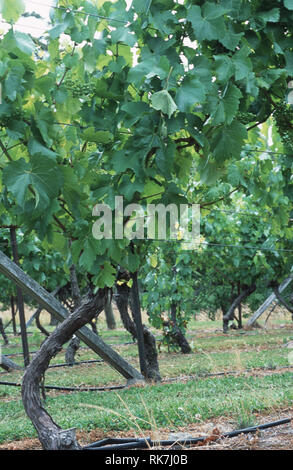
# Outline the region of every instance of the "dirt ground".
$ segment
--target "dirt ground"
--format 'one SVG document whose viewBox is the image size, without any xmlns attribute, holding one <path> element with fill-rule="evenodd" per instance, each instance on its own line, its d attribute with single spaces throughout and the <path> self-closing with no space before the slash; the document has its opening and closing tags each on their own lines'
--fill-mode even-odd
<svg viewBox="0 0 293 470">
<path fill-rule="evenodd" d="M 223 417 L 192 425 L 186 427 L 176 428 L 176 430 L 165 428 L 153 430 L 144 436 L 135 434 L 134 431 L 106 433 L 101 430 L 93 430 L 89 432 L 77 431 L 77 437 L 80 444 L 84 446 L 97 441 L 108 437 L 123 438 L 127 437 L 132 438 L 150 437 L 154 441 L 168 439 L 176 440 L 177 439 L 207 436 L 206 442 L 188 448 L 191 450 L 278 450 L 293 450 L 293 409 L 284 409 L 272 414 L 261 414 L 255 413 L 254 417 L 256 425 L 265 424 L 281 420 L 287 418 L 292 418 L 291 422 L 254 433 L 247 434 L 243 434 L 233 438 L 218 438 L 221 434 L 235 430 L 235 424 L 233 420 Z M 38 439 L 25 439 L 23 440 L 15 441 L 0 445 L 0 450 L 42 450 L 40 443 Z"/>
</svg>

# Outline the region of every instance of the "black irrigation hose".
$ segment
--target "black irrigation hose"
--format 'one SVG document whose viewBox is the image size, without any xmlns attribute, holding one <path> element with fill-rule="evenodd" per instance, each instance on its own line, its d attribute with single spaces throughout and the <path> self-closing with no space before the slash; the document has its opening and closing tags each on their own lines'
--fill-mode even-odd
<svg viewBox="0 0 293 470">
<path fill-rule="evenodd" d="M 271 367 L 262 367 L 239 370 L 234 370 L 218 372 L 213 373 L 199 374 L 190 375 L 186 376 L 166 378 L 162 380 L 162 383 L 166 382 L 170 382 L 180 380 L 178 381 L 193 379 L 212 377 L 230 375 L 247 372 L 249 373 L 253 371 L 272 371 L 276 370 L 289 369 L 293 368 L 293 366 L 289 365 L 285 365 L 287 366 Z"/>
<path fill-rule="evenodd" d="M 97 360 L 87 360 L 71 363 L 67 363 L 53 364 L 48 366 L 48 370 L 50 368 L 67 367 L 71 367 L 77 365 L 94 363 L 98 363 L 100 364 L 104 363 L 104 361 L 103 359 L 99 359 Z"/>
<path fill-rule="evenodd" d="M 53 364 L 48 366 L 48 369 L 52 368 L 71 367 L 78 365 L 87 364 L 98 363 L 99 365 L 104 363 L 104 361 L 103 359 L 100 359 L 96 360 L 88 360 L 71 363 L 67 363 Z M 6 374 L 10 372 L 8 371 L 4 371 L 6 372 L 0 372 L 0 375 L 6 373 Z"/>
<path fill-rule="evenodd" d="M 123 389 L 127 387 L 127 385 L 122 385 L 103 387 L 82 387 L 48 386 L 40 386 L 40 388 L 44 388 L 48 390 L 71 391 L 75 391 L 79 392 L 84 391 L 108 391 L 119 389 Z M 174 381 L 180 381 L 188 379 L 193 379 L 210 377 L 223 376 L 227 375 L 253 371 L 258 369 L 247 369 L 243 371 L 227 371 L 216 373 L 211 373 L 199 376 L 200 375 L 194 375 L 178 377 L 169 378 L 163 379 L 161 383 L 166 383 Z M 16 382 L 8 382 L 0 381 L 0 385 L 21 387 L 21 384 Z M 281 366 L 277 368 L 260 368 L 260 370 L 274 370 L 291 369 L 293 366 L 287 365 L 289 366 Z M 51 367 L 59 367 L 59 363 L 57 365 L 48 366 Z M 8 372 L 2 372 L 0 375 L 10 373 Z"/>
<path fill-rule="evenodd" d="M 264 430 L 268 428 L 274 427 L 291 422 L 293 418 L 285 418 L 285 419 L 251 427 L 241 429 L 218 435 L 212 440 L 213 436 L 208 436 L 186 439 L 172 440 L 152 441 L 149 437 L 136 439 L 135 438 L 125 439 L 109 438 L 95 442 L 82 448 L 85 450 L 102 450 L 113 451 L 131 449 L 145 449 L 153 447 L 179 446 L 184 447 L 197 444 L 201 442 L 204 443 L 205 441 L 209 442 L 211 440 L 215 441 L 224 438 L 232 438 L 242 434 L 254 433 L 260 430 Z"/>
<path fill-rule="evenodd" d="M 48 390 L 69 391 L 83 392 L 84 391 L 104 391 L 122 389 L 126 388 L 126 385 L 109 386 L 101 387 L 76 387 L 46 386 L 48 385 L 42 386 L 41 384 L 40 388 L 43 388 Z M 21 384 L 16 382 L 8 382 L 0 381 L 0 385 L 9 386 L 21 387 Z"/>
</svg>

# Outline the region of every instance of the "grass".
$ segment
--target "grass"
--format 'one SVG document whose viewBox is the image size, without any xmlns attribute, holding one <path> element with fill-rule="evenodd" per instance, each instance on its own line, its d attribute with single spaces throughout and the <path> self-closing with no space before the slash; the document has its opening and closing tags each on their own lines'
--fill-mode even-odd
<svg viewBox="0 0 293 470">
<path fill-rule="evenodd" d="M 291 317 L 283 315 L 267 330 L 255 330 L 248 332 L 231 331 L 228 335 L 223 335 L 219 329 L 217 322 L 205 321 L 192 321 L 187 335 L 193 349 L 193 354 L 169 353 L 161 346 L 159 357 L 160 371 L 163 379 L 194 374 L 195 379 L 183 382 L 173 382 L 126 389 L 108 392 L 73 392 L 65 394 L 53 391 L 48 392 L 46 401 L 44 405 L 55 421 L 64 429 L 73 427 L 86 431 L 100 429 L 109 434 L 124 430 L 132 430 L 135 435 L 147 435 L 148 430 L 166 427 L 173 431 L 179 427 L 221 416 L 232 417 L 235 423 L 235 429 L 254 425 L 254 413 L 292 406 L 293 393 L 292 386 L 292 373 L 288 371 L 272 371 L 256 376 L 247 375 L 246 369 L 267 368 L 276 368 L 291 365 L 288 358 L 290 349 L 283 347 L 293 336 Z M 104 363 L 93 363 L 61 368 L 49 368 L 46 373 L 46 385 L 73 386 L 100 386 L 112 384 L 124 384 L 125 380 L 114 370 Z M 19 388 L 0 385 L 0 443 L 30 437 L 36 437 L 35 430 L 24 412 Z M 116 330 L 108 331 L 103 320 L 98 325 L 101 337 L 133 365 L 139 369 L 137 348 L 135 344 L 120 344 L 131 341 L 131 337 L 121 326 L 120 321 Z M 30 351 L 37 350 L 44 338 L 32 325 L 30 329 L 29 341 Z M 2 348 L 4 354 L 21 352 L 21 338 L 9 335 L 11 344 Z M 93 352 L 83 346 L 75 357 L 77 361 L 97 359 Z M 21 381 L 22 371 L 0 374 L 0 381 Z M 205 378 L 206 374 L 232 370 L 241 372 L 240 374 Z M 51 364 L 65 362 L 64 351 L 52 360 Z M 22 355 L 11 357 L 16 362 L 22 365 Z"/>
<path fill-rule="evenodd" d="M 232 416 L 237 422 L 240 410 L 242 417 L 257 411 L 275 409 L 281 406 L 289 406 L 292 402 L 293 397 L 292 382 L 292 375 L 287 372 L 282 374 L 259 377 L 226 377 L 215 379 L 196 380 L 185 383 L 176 383 L 127 389 L 116 392 L 103 392 L 99 393 L 83 392 L 48 397 L 46 401 L 46 408 L 56 422 L 65 429 L 72 427 L 88 431 L 94 429 L 99 428 L 110 433 L 119 430 L 132 430 L 136 434 L 141 430 L 145 431 L 160 427 L 168 427 L 172 429 L 193 423 L 198 420 L 203 421 L 213 417 L 223 416 Z M 0 442 L 36 436 L 31 424 L 25 415 L 21 401 L 17 399 L 4 403 L 0 409 Z"/>
</svg>

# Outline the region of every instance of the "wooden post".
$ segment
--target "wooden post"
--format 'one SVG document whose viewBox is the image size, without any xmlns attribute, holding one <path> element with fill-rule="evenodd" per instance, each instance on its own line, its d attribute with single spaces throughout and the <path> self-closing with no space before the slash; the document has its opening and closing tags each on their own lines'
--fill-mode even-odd
<svg viewBox="0 0 293 470">
<path fill-rule="evenodd" d="M 10 299 L 11 311 L 12 319 L 13 333 L 15 337 L 17 335 L 16 322 L 15 320 L 16 314 L 15 310 L 14 297 L 15 296 L 11 295 Z"/>
<path fill-rule="evenodd" d="M 29 365 L 29 350 L 27 337 L 26 326 L 23 297 L 21 289 L 17 286 L 17 299 L 19 315 L 20 323 L 21 334 L 22 344 L 24 363 L 25 367 Z M 19 265 L 19 260 L 15 227 L 11 227 L 10 230 L 11 243 L 13 255 L 13 259 L 15 264 Z"/>
<path fill-rule="evenodd" d="M 270 305 L 276 298 L 276 297 L 275 293 L 272 293 L 265 301 L 256 311 L 248 321 L 247 323 L 247 327 L 251 327 L 256 321 L 266 310 Z M 292 282 L 293 278 L 293 273 L 292 273 L 281 283 L 279 287 L 279 291 L 280 293 L 284 290 L 285 290 L 288 285 Z"/>
<path fill-rule="evenodd" d="M 38 302 L 40 306 L 50 313 L 60 321 L 64 320 L 68 317 L 69 313 L 54 296 L 50 294 L 41 286 L 29 276 L 18 266 L 9 259 L 5 254 L 0 251 L 0 270 L 5 276 L 11 280 Z M 144 380 L 144 378 L 140 373 L 109 346 L 97 335 L 92 332 L 88 327 L 84 326 L 74 333 L 95 352 L 107 362 L 111 366 L 127 379 L 131 379 Z"/>
</svg>

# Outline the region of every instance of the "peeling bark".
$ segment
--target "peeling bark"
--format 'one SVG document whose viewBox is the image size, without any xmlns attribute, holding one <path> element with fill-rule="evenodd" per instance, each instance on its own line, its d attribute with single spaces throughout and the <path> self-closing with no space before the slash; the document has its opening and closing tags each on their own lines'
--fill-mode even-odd
<svg viewBox="0 0 293 470">
<path fill-rule="evenodd" d="M 226 314 L 223 317 L 223 332 L 226 333 L 228 332 L 228 327 L 229 321 L 232 321 L 234 317 L 234 313 L 236 308 L 241 304 L 245 298 L 255 291 L 256 287 L 257 286 L 253 285 L 245 288 L 244 289 L 235 299 L 232 303 Z"/>
<path fill-rule="evenodd" d="M 41 403 L 40 392 L 40 387 L 43 376 L 48 367 L 51 360 L 57 353 L 61 351 L 63 345 L 71 338 L 74 333 L 89 322 L 95 316 L 104 309 L 106 290 L 100 290 L 95 296 L 88 294 L 82 301 L 79 307 L 72 312 L 63 322 L 59 324 L 51 335 L 45 340 L 40 349 L 35 355 L 27 368 L 23 377 L 22 388 L 22 398 L 24 407 L 36 430 L 40 441 L 44 450 L 76 450 L 81 448 L 76 439 L 74 429 L 63 430 L 56 424 L 48 413 L 43 407 Z"/>
<path fill-rule="evenodd" d="M 22 367 L 17 364 L 5 355 L 1 354 L 0 357 L 0 367 L 7 371 L 16 370 L 22 369 Z"/>
<path fill-rule="evenodd" d="M 0 332 L 3 338 L 5 345 L 8 345 L 9 343 L 8 338 L 5 332 L 2 319 L 0 316 Z"/>
<path fill-rule="evenodd" d="M 75 265 L 70 266 L 70 274 L 71 292 L 71 296 L 73 304 L 71 310 L 73 311 L 80 306 L 81 302 L 81 296 L 76 273 Z M 70 341 L 67 347 L 65 355 L 65 359 L 67 364 L 72 365 L 75 363 L 75 356 L 78 350 L 80 345 L 80 341 L 78 337 L 73 336 Z"/>
<path fill-rule="evenodd" d="M 80 346 L 80 341 L 78 337 L 74 336 L 71 339 L 69 344 L 66 350 L 65 356 L 65 360 L 67 364 L 72 365 L 75 363 L 75 356 Z"/>
<path fill-rule="evenodd" d="M 105 306 L 105 314 L 107 326 L 107 328 L 111 330 L 116 329 L 116 323 L 113 311 L 112 304 L 112 296 L 111 291 L 109 291 L 106 305 Z"/>
<path fill-rule="evenodd" d="M 41 331 L 41 333 L 48 337 L 50 334 L 42 325 L 40 321 L 40 315 L 43 309 L 39 308 L 36 313 L 35 318 L 37 328 Z"/>
<path fill-rule="evenodd" d="M 130 318 L 128 307 L 133 308 L 132 301 L 130 294 L 130 289 L 127 285 L 127 280 L 129 280 L 128 273 L 123 273 L 119 272 L 116 285 L 117 293 L 115 296 L 117 307 L 119 311 L 122 322 L 125 328 L 132 336 L 133 340 L 137 340 L 137 328 L 135 323 L 131 317 Z M 143 332 L 143 336 L 146 358 L 146 378 L 157 382 L 161 380 L 159 369 L 158 358 L 155 337 L 145 325 L 142 325 Z M 122 280 L 126 281 L 121 284 Z"/>
<path fill-rule="evenodd" d="M 177 317 L 177 307 L 175 303 L 171 303 L 171 324 L 172 322 L 171 326 L 169 321 L 168 325 L 170 329 L 170 335 L 174 341 L 176 343 L 177 343 L 180 348 L 182 353 L 184 354 L 188 354 L 192 352 L 192 350 L 185 336 L 178 326 Z"/>
</svg>

